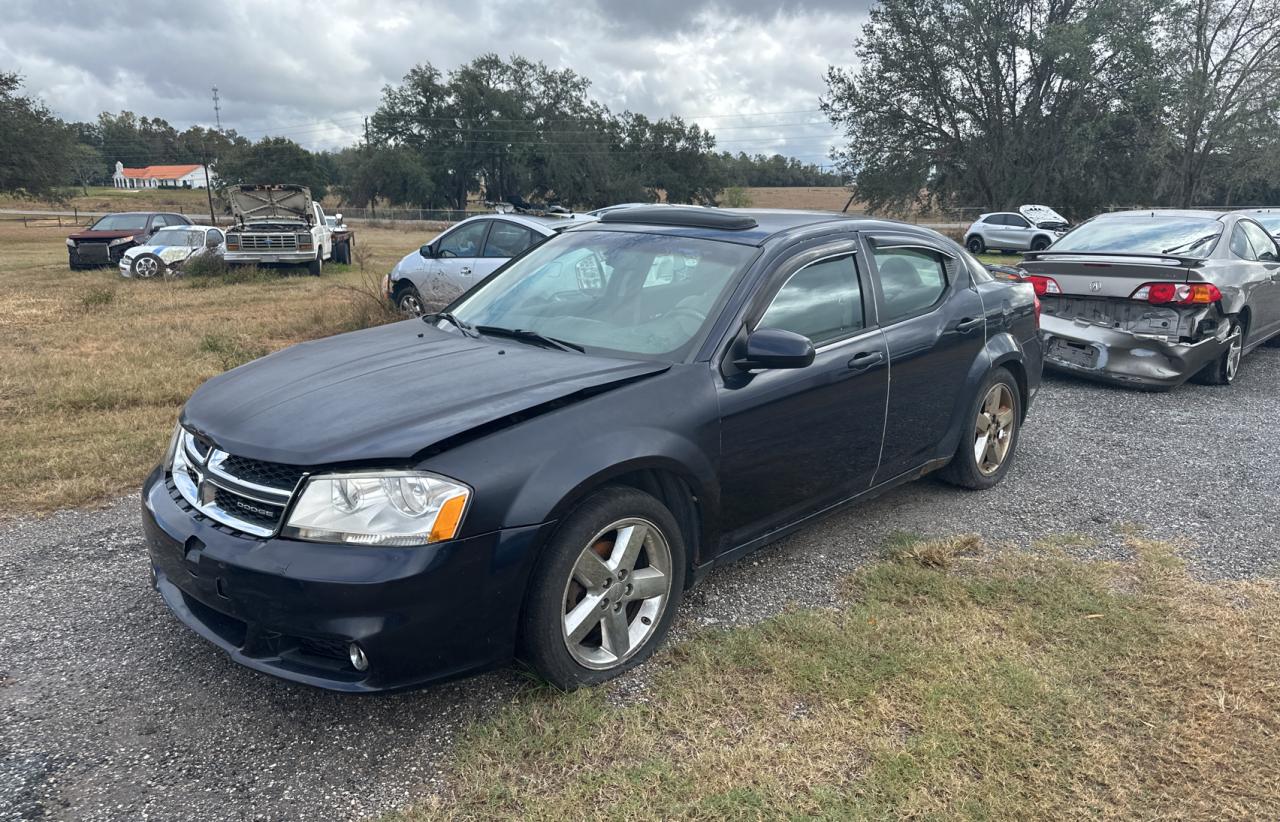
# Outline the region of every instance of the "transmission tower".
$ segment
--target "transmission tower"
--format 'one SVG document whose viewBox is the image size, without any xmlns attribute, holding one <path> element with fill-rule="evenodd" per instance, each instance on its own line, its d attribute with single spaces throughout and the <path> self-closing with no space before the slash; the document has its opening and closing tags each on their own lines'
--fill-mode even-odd
<svg viewBox="0 0 1280 822">
<path fill-rule="evenodd" d="M 216 85 L 212 87 L 212 97 L 215 114 L 216 128 L 220 134 L 222 130 L 220 119 L 220 110 L 219 93 Z"/>
</svg>

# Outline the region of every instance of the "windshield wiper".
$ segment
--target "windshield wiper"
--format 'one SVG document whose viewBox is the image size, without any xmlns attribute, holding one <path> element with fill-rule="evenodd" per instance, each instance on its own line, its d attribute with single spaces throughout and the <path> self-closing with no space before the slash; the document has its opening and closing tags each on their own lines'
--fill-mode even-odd
<svg viewBox="0 0 1280 822">
<path fill-rule="evenodd" d="M 423 321 L 431 321 L 443 319 L 453 325 L 466 337 L 473 338 L 477 338 L 479 335 L 474 327 L 458 318 L 453 314 L 449 312 L 437 312 L 437 313 L 422 315 Z"/>
<path fill-rule="evenodd" d="M 521 329 L 510 329 L 496 326 L 480 325 L 475 330 L 484 335 L 506 337 L 522 341 L 530 342 L 567 351 L 575 351 L 579 353 L 585 353 L 585 348 L 578 344 L 546 336 L 536 331 Z"/>
<path fill-rule="evenodd" d="M 1162 254 L 1168 254 L 1180 250 L 1191 251 L 1209 240 L 1216 239 L 1220 233 L 1214 233 L 1203 236 L 1191 241 L 1161 251 Z"/>
</svg>

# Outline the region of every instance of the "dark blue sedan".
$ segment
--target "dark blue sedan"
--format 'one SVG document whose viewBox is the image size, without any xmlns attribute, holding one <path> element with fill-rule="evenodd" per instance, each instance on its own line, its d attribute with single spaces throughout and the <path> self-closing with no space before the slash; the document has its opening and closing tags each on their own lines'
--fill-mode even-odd
<svg viewBox="0 0 1280 822">
<path fill-rule="evenodd" d="M 562 689 L 601 682 L 642 662 L 661 644 L 684 592 L 711 569 L 781 537 L 839 505 L 867 498 L 931 472 L 965 488 L 989 489 L 1008 472 L 1041 371 L 1037 300 L 1029 283 L 997 281 L 956 243 L 917 226 L 831 214 L 670 208 L 627 208 L 545 241 L 503 266 L 439 314 L 294 346 L 209 380 L 187 402 L 166 459 L 147 479 L 142 498 L 156 589 L 181 621 L 244 665 L 291 680 L 343 691 L 376 691 L 421 684 L 523 660 Z"/>
</svg>

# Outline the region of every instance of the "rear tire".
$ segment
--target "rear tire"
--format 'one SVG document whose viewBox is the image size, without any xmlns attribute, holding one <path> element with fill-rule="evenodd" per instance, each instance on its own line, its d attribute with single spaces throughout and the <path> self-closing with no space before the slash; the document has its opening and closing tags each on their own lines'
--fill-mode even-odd
<svg viewBox="0 0 1280 822">
<path fill-rule="evenodd" d="M 545 548 L 531 579 L 523 620 L 521 655 L 543 678 L 564 691 L 601 683 L 641 664 L 663 643 L 683 595 L 686 555 L 682 535 L 672 513 L 654 497 L 631 487 L 609 487 L 592 494 L 569 514 Z"/>
<path fill-rule="evenodd" d="M 969 252 L 973 254 L 980 254 L 986 251 L 985 243 L 981 236 L 973 235 L 966 242 L 966 247 Z"/>
<path fill-rule="evenodd" d="M 323 266 L 322 251 L 318 251 L 315 259 L 308 264 L 308 271 L 309 275 L 317 277 L 321 276 Z"/>
<path fill-rule="evenodd" d="M 951 484 L 974 490 L 985 490 L 993 487 L 1003 479 L 1015 457 L 1022 418 L 1021 396 L 1018 383 L 1007 369 L 999 367 L 988 374 L 969 409 L 956 452 L 952 459 L 939 473 L 939 478 Z"/>
<path fill-rule="evenodd" d="M 1228 337 L 1228 347 L 1219 358 L 1204 368 L 1198 376 L 1202 383 L 1212 385 L 1231 385 L 1238 375 L 1243 353 L 1245 327 L 1238 317 L 1232 317 Z"/>
</svg>

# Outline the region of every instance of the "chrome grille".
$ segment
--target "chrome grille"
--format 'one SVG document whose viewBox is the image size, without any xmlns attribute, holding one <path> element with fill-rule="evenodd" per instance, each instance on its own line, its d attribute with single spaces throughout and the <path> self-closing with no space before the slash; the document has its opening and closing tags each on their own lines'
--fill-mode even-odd
<svg viewBox="0 0 1280 822">
<path fill-rule="evenodd" d="M 246 233 L 239 236 L 241 250 L 297 250 L 297 238 L 295 234 L 260 234 Z"/>
<path fill-rule="evenodd" d="M 184 430 L 175 451 L 172 472 L 173 483 L 184 500 L 197 511 L 215 521 L 250 535 L 264 537 L 273 535 L 278 529 L 294 490 L 306 473 L 297 467 L 250 460 L 223 452 Z"/>
</svg>

